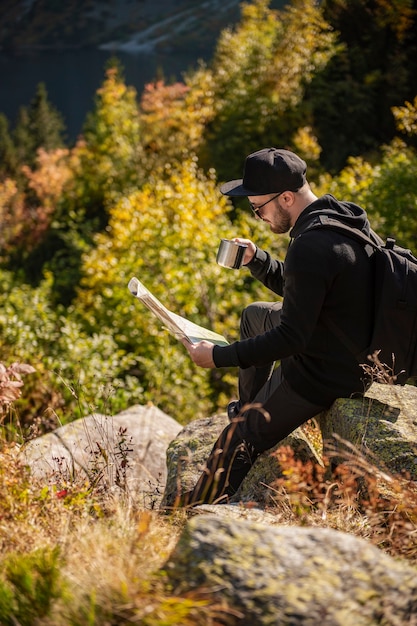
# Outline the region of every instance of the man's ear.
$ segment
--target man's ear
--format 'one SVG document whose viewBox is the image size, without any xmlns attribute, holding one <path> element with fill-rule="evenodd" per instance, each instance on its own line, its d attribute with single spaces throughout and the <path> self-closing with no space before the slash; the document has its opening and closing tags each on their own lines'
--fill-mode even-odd
<svg viewBox="0 0 417 626">
<path fill-rule="evenodd" d="M 281 199 L 285 202 L 287 206 L 292 206 L 295 200 L 295 194 L 291 191 L 286 191 L 281 195 Z"/>
</svg>

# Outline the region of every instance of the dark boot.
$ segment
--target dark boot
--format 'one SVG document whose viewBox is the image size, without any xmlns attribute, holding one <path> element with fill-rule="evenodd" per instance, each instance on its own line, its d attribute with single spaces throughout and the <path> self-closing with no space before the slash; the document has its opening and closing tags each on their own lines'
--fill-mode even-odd
<svg viewBox="0 0 417 626">
<path fill-rule="evenodd" d="M 204 503 L 227 503 L 236 492 L 253 465 L 259 454 L 255 449 L 253 445 L 238 436 L 238 420 L 226 427 L 215 444 L 208 459 L 206 468 L 200 477 L 194 489 L 187 493 L 187 504 L 193 506 Z"/>
</svg>

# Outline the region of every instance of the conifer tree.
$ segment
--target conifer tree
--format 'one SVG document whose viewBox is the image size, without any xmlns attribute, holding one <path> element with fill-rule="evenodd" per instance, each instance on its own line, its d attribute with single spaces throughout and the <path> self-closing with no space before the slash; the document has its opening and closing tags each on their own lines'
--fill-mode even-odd
<svg viewBox="0 0 417 626">
<path fill-rule="evenodd" d="M 65 125 L 62 116 L 57 110 L 48 100 L 46 88 L 44 83 L 39 83 L 36 90 L 35 96 L 28 107 L 21 107 L 19 111 L 17 122 L 14 131 L 13 136 L 17 151 L 19 163 L 21 165 L 34 165 L 36 158 L 36 153 L 39 148 L 43 148 L 47 151 L 53 150 L 64 145 L 64 141 L 63 137 L 65 129 Z"/>
</svg>

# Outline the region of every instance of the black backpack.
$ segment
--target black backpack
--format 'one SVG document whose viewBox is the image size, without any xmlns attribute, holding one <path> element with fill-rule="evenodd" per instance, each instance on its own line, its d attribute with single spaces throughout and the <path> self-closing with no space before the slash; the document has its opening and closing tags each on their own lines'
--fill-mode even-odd
<svg viewBox="0 0 417 626">
<path fill-rule="evenodd" d="M 372 362 L 381 364 L 386 374 L 377 378 L 378 382 L 387 382 L 404 385 L 408 379 L 417 377 L 417 259 L 409 250 L 396 245 L 394 238 L 388 238 L 385 243 L 371 230 L 371 237 L 358 230 L 350 227 L 339 221 L 325 215 L 319 217 L 310 228 L 329 228 L 352 238 L 373 249 L 375 275 L 374 280 L 374 325 L 370 344 L 366 350 L 360 350 L 332 320 L 325 320 L 328 325 L 350 351 L 354 353 L 359 363 L 365 367 Z"/>
</svg>

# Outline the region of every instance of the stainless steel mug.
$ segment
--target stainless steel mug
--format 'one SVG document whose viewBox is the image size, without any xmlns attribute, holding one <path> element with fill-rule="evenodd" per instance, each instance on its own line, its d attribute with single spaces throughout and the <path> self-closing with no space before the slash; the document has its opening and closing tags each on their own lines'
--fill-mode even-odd
<svg viewBox="0 0 417 626">
<path fill-rule="evenodd" d="M 242 266 L 245 253 L 247 246 L 246 244 L 240 243 L 232 240 L 222 239 L 221 240 L 217 254 L 216 261 L 220 266 L 233 269 L 238 269 Z"/>
</svg>

